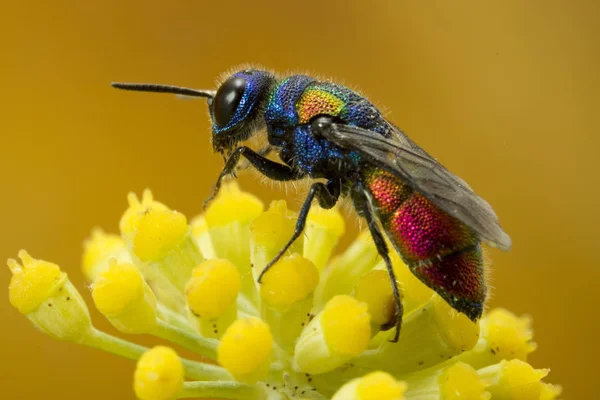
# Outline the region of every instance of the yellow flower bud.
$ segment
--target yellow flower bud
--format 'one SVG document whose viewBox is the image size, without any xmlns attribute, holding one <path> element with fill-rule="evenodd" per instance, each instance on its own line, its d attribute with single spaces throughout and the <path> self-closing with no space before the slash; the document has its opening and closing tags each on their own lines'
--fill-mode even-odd
<svg viewBox="0 0 600 400">
<path fill-rule="evenodd" d="M 356 299 L 367 304 L 370 316 L 373 322 L 378 328 L 382 326 L 394 326 L 396 318 L 396 312 L 395 301 L 389 276 L 386 270 L 374 270 L 369 272 L 361 277 L 356 292 Z"/>
<path fill-rule="evenodd" d="M 326 340 L 333 352 L 351 356 L 357 356 L 365 350 L 371 335 L 370 328 L 367 326 L 370 321 L 367 306 L 359 301 L 347 296 L 335 296 L 327 305 L 321 314 L 320 320 Z"/>
<path fill-rule="evenodd" d="M 143 279 L 137 267 L 130 263 L 118 264 L 116 260 L 112 259 L 107 270 L 101 273 L 92 287 L 92 296 L 98 310 L 119 330 L 126 333 L 150 333 L 157 325 L 156 311 L 156 299 L 150 288 Z"/>
<path fill-rule="evenodd" d="M 477 371 L 478 375 L 487 384 L 487 389 L 491 394 L 494 399 L 503 400 L 515 399 L 532 400 L 537 400 L 541 398 L 543 393 L 547 393 L 547 390 L 553 386 L 540 381 L 548 374 L 549 369 L 535 369 L 527 363 L 520 360 L 515 359 L 508 361 L 504 360 L 497 364 L 486 367 Z"/>
<path fill-rule="evenodd" d="M 119 225 L 122 235 L 130 242 L 137 231 L 138 225 L 142 217 L 149 212 L 156 211 L 170 211 L 169 208 L 160 202 L 154 201 L 152 192 L 147 188 L 143 193 L 141 202 L 134 193 L 129 193 L 127 198 L 129 206 L 121 218 Z"/>
<path fill-rule="evenodd" d="M 297 254 L 280 259 L 264 276 L 260 288 L 260 293 L 263 300 L 271 306 L 280 308 L 292 305 L 306 298 L 314 291 L 319 279 L 318 271 L 313 263 L 309 260 Z"/>
<path fill-rule="evenodd" d="M 349 296 L 339 295 L 329 301 L 323 311 L 316 316 L 304 329 L 295 347 L 295 361 L 301 371 L 312 374 L 317 374 L 331 371 L 363 352 L 367 348 L 371 335 L 370 320 L 367 305 Z"/>
<path fill-rule="evenodd" d="M 324 267 L 334 248 L 345 231 L 345 221 L 337 208 L 333 208 L 328 210 L 322 208 L 317 204 L 312 206 L 307 218 L 306 226 L 304 232 L 304 256 L 313 262 L 320 272 Z"/>
<path fill-rule="evenodd" d="M 257 295 L 256 286 L 251 272 L 250 249 L 250 223 L 262 213 L 264 207 L 262 202 L 256 197 L 246 192 L 241 191 L 236 181 L 224 183 L 219 194 L 210 204 L 206 211 L 205 216 L 215 257 L 228 259 L 237 267 L 242 278 L 241 291 L 248 299 L 255 299 Z"/>
<path fill-rule="evenodd" d="M 297 213 L 288 209 L 285 200 L 278 200 L 272 202 L 269 206 L 268 210 L 260 214 L 252 223 L 250 228 L 252 234 L 251 239 L 256 247 L 268 247 L 268 251 L 276 254 L 287 242 L 293 234 L 297 219 Z"/>
<path fill-rule="evenodd" d="M 500 359 L 507 359 L 516 358 L 522 360 L 526 360 L 528 354 L 537 348 L 535 344 L 531 342 L 533 335 L 531 327 L 531 321 L 529 317 L 519 317 L 503 309 L 498 308 L 491 311 L 484 320 L 486 335 L 490 349 L 494 350 L 496 356 Z"/>
<path fill-rule="evenodd" d="M 508 311 L 500 308 L 491 311 L 484 316 L 481 320 L 481 336 L 477 345 L 472 349 L 457 356 L 458 360 L 465 362 L 476 368 L 482 368 L 489 365 L 495 364 L 505 359 L 517 359 L 525 361 L 528 354 L 535 350 L 536 344 L 532 342 L 533 334 L 531 326 L 531 320 L 527 317 L 519 317 Z"/>
<path fill-rule="evenodd" d="M 179 213 L 154 200 L 151 191 L 145 190 L 141 203 L 134 194 L 130 194 L 128 199 L 130 206 L 125 212 L 120 223 L 121 231 L 126 243 L 134 255 L 135 262 L 145 278 L 149 283 L 158 299 L 165 305 L 178 312 L 183 311 L 185 300 L 183 294 L 185 285 L 190 278 L 192 269 L 202 260 L 202 255 L 185 217 Z"/>
<path fill-rule="evenodd" d="M 292 237 L 297 219 L 297 214 L 287 209 L 286 201 L 282 200 L 271 202 L 268 210 L 262 213 L 251 223 L 250 228 L 251 235 L 250 240 L 251 249 L 250 254 L 253 270 L 252 271 L 254 279 L 256 280 L 267 264 L 275 258 L 275 257 L 288 241 Z M 299 237 L 291 247 L 289 252 L 297 252 L 300 248 L 304 237 Z"/>
<path fill-rule="evenodd" d="M 49 335 L 55 338 L 68 341 L 81 342 L 88 336 L 92 328 L 90 317 L 87 307 L 80 294 L 57 265 L 45 261 L 34 259 L 26 251 L 22 250 L 18 253 L 23 265 L 20 265 L 15 259 L 8 259 L 8 265 L 13 275 L 9 287 L 9 297 L 11 304 L 27 317 L 38 328 Z"/>
<path fill-rule="evenodd" d="M 473 348 L 476 344 L 480 335 L 480 331 L 479 324 L 470 320 L 466 315 L 457 312 L 449 306 L 447 302 L 436 296 L 434 298 L 432 310 L 433 312 L 433 319 L 437 327 L 437 332 L 449 348 L 458 350 L 460 352 Z"/>
<path fill-rule="evenodd" d="M 448 360 L 437 365 L 408 374 L 403 374 L 403 378 L 407 384 L 408 389 L 406 393 L 406 398 L 427 398 L 447 400 L 471 399 L 476 400 L 487 400 L 491 398 L 490 393 L 486 391 L 486 384 L 479 376 L 476 370 L 468 364 L 452 360 Z"/>
<path fill-rule="evenodd" d="M 186 286 L 185 291 L 188 305 L 194 313 L 205 319 L 216 319 L 226 311 L 236 300 L 240 286 L 240 276 L 235 266 L 229 261 L 225 259 L 214 259 L 205 261 L 198 265 L 192 272 L 192 276 Z"/>
<path fill-rule="evenodd" d="M 9 259 L 7 263 L 13 275 L 10 282 L 9 289 L 9 299 L 12 305 L 18 309 L 22 314 L 27 314 L 38 308 L 44 301 L 50 297 L 64 284 L 67 279 L 66 273 L 62 272 L 56 264 L 34 259 L 25 251 L 21 250 L 19 254 L 23 264 L 21 267 L 15 259 Z"/>
<path fill-rule="evenodd" d="M 406 389 L 406 383 L 398 381 L 392 376 L 385 372 L 380 371 L 376 371 L 359 378 L 354 379 L 342 386 L 334 395 L 331 400 L 403 400 Z"/>
<path fill-rule="evenodd" d="M 82 269 L 85 276 L 89 282 L 93 282 L 101 272 L 108 268 L 108 259 L 115 258 L 120 262 L 126 262 L 131 260 L 123 240 L 120 236 L 112 234 L 108 234 L 99 229 L 94 229 L 90 238 L 86 239 L 84 243 L 84 252 L 82 260 Z"/>
<path fill-rule="evenodd" d="M 298 336 L 307 322 L 312 306 L 312 295 L 317 284 L 319 276 L 318 271 L 311 261 L 297 254 L 281 258 L 264 276 L 259 290 L 262 298 L 261 316 L 271 327 L 273 335 L 276 341 L 282 348 L 291 351 Z"/>
<path fill-rule="evenodd" d="M 137 363 L 134 378 L 134 389 L 137 397 L 141 400 L 169 400 L 176 399 L 178 393 L 183 389 L 184 379 L 184 369 L 180 359 L 175 351 L 167 347 L 162 346 L 158 346 L 144 353 Z"/>
<path fill-rule="evenodd" d="M 373 372 L 360 379 L 357 389 L 358 395 L 358 400 L 401 400 L 404 398 L 403 394 L 406 389 L 406 384 L 402 382 L 399 382 L 386 372 Z"/>
<path fill-rule="evenodd" d="M 558 398 L 558 396 L 560 396 L 562 392 L 562 387 L 559 385 L 550 384 L 546 383 L 542 383 L 542 387 L 540 395 L 539 400 L 554 400 Z"/>
<path fill-rule="evenodd" d="M 187 219 L 183 214 L 170 210 L 149 210 L 139 221 L 133 243 L 133 250 L 137 257 L 142 261 L 153 261 L 162 259 L 174 248 L 183 241 L 185 235 L 188 231 Z"/>
<path fill-rule="evenodd" d="M 247 318 L 238 320 L 231 324 L 221 339 L 218 349 L 218 362 L 232 374 L 237 380 L 248 383 L 253 383 L 267 375 L 270 363 L 273 344 L 273 338 L 268 325 L 258 318 Z"/>
<path fill-rule="evenodd" d="M 470 365 L 460 362 L 458 362 L 445 370 L 438 378 L 440 389 L 440 398 L 446 400 L 459 400 L 463 399 L 482 400 L 486 400 L 491 398 L 490 393 L 486 391 L 485 385 L 478 376 L 476 371 Z"/>
<path fill-rule="evenodd" d="M 220 337 L 225 329 L 234 321 L 237 315 L 237 309 L 236 300 L 240 289 L 241 279 L 237 268 L 229 261 L 225 259 L 206 260 L 193 270 L 192 277 L 187 284 L 185 291 L 188 308 L 190 312 L 187 316 L 200 333 L 207 337 Z"/>
<path fill-rule="evenodd" d="M 189 230 L 186 217 L 179 213 L 154 200 L 151 190 L 145 190 L 141 203 L 133 192 L 128 195 L 129 207 L 121 219 L 120 225 L 122 234 L 131 244 L 134 254 L 143 262 L 159 260 L 167 256 L 169 252 L 182 242 Z"/>
<path fill-rule="evenodd" d="M 212 228 L 218 226 L 228 225 L 235 222 L 243 225 L 249 223 L 253 220 L 262 212 L 264 207 L 262 202 L 256 197 L 246 192 L 241 191 L 238 184 L 234 181 L 223 183 L 218 195 L 210 204 L 206 211 L 205 215 L 207 224 Z"/>
<path fill-rule="evenodd" d="M 479 337 L 479 324 L 473 322 L 463 314 L 457 312 L 435 293 L 429 302 L 410 313 L 404 315 L 402 330 L 398 343 L 392 343 L 386 340 L 382 342 L 376 354 L 371 362 L 383 363 L 388 371 L 398 374 L 426 368 L 461 353 L 474 347 Z"/>
</svg>

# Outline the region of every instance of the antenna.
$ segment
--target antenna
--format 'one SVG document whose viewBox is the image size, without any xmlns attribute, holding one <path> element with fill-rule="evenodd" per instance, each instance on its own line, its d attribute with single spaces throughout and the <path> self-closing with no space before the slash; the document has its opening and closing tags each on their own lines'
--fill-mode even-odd
<svg viewBox="0 0 600 400">
<path fill-rule="evenodd" d="M 147 92 L 164 93 L 176 94 L 176 95 L 196 97 L 203 97 L 213 99 L 217 91 L 207 90 L 198 90 L 189 88 L 166 85 L 138 83 L 126 83 L 114 82 L 110 85 L 115 88 L 123 90 Z"/>
</svg>

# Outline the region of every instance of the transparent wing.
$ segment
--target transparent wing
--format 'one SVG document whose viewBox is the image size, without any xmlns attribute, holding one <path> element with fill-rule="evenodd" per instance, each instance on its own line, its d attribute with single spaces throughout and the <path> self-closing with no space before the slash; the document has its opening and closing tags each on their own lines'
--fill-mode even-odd
<svg viewBox="0 0 600 400">
<path fill-rule="evenodd" d="M 343 148 L 360 153 L 375 165 L 397 175 L 415 190 L 423 195 L 443 210 L 461 221 L 479 234 L 484 241 L 490 245 L 501 249 L 505 251 L 510 249 L 511 241 L 508 235 L 501 228 L 496 215 L 490 205 L 483 199 L 474 193 L 467 183 L 449 171 L 413 142 L 397 128 L 388 139 L 378 133 L 352 126 L 339 124 L 332 124 L 322 132 L 324 137 Z"/>
</svg>

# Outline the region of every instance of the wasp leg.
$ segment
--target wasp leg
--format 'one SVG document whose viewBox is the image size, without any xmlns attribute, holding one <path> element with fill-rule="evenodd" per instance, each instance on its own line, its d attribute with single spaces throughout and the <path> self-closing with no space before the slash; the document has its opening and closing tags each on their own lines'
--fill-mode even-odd
<svg viewBox="0 0 600 400">
<path fill-rule="evenodd" d="M 359 180 L 353 187 L 355 203 L 359 209 L 359 211 L 365 218 L 375 245 L 379 254 L 385 262 L 391 283 L 396 307 L 396 331 L 393 339 L 389 341 L 396 343 L 398 341 L 402 323 L 403 311 L 403 307 L 397 282 L 390 258 L 388 248 L 376 219 L 375 215 L 371 207 L 368 193 L 361 182 Z"/>
<path fill-rule="evenodd" d="M 316 197 L 321 207 L 327 209 L 332 208 L 337 202 L 341 193 L 341 182 L 338 180 L 331 180 L 324 184 L 320 182 L 312 184 L 308 195 L 300 211 L 294 232 L 291 238 L 275 257 L 274 259 L 269 262 L 261 272 L 258 278 L 258 282 L 260 283 L 263 276 L 285 253 L 294 242 L 302 233 L 305 227 L 307 217 L 311 207 L 313 199 Z"/>
<path fill-rule="evenodd" d="M 238 162 L 232 174 L 233 177 L 237 178 L 236 173 L 240 171 L 242 171 L 246 169 L 251 165 L 249 161 L 246 159 Z M 271 152 L 275 150 L 275 148 L 271 145 L 267 145 L 257 150 L 257 154 L 263 157 L 267 157 Z"/>
<path fill-rule="evenodd" d="M 284 181 L 297 180 L 303 178 L 302 174 L 288 166 L 268 159 L 246 146 L 241 146 L 234 150 L 227 160 L 224 167 L 217 180 L 213 194 L 204 202 L 204 209 L 216 197 L 221 187 L 222 179 L 228 175 L 233 173 L 242 155 L 260 172 L 268 178 L 279 181 Z"/>
</svg>

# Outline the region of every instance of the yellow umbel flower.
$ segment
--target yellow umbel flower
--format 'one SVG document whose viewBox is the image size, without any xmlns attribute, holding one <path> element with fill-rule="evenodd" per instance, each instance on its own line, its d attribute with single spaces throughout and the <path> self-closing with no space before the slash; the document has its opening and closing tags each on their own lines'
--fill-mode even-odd
<svg viewBox="0 0 600 400">
<path fill-rule="evenodd" d="M 260 313 L 261 317 L 270 325 L 273 335 L 279 346 L 286 350 L 291 351 L 307 320 L 313 305 L 313 293 L 319 279 L 319 274 L 317 269 L 311 261 L 297 254 L 292 254 L 281 259 L 266 273 L 260 286 L 260 293 L 262 301 Z"/>
<path fill-rule="evenodd" d="M 351 359 L 361 354 L 367 347 L 371 337 L 370 318 L 367 305 L 347 295 L 339 295 L 334 297 L 328 302 L 323 311 L 316 316 L 302 332 L 295 348 L 295 361 L 301 371 L 313 374 L 317 374 L 331 371 L 339 367 Z"/>
<path fill-rule="evenodd" d="M 184 370 L 181 361 L 175 352 L 170 348 L 161 346 L 157 346 L 143 354 L 137 363 L 134 378 L 134 389 L 138 398 L 142 400 L 167 400 L 176 399 L 178 393 L 183 389 L 184 379 Z"/>
<path fill-rule="evenodd" d="M 92 285 L 92 296 L 95 304 L 99 311 L 106 316 L 117 329 L 125 333 L 148 333 L 154 330 L 157 324 L 156 310 L 157 306 L 155 297 L 149 286 L 143 279 L 138 269 L 133 264 L 127 263 L 119 264 L 115 259 L 111 259 L 107 270 L 102 272 Z"/>
<path fill-rule="evenodd" d="M 22 265 L 13 259 L 8 259 L 8 265 L 13 275 L 9 287 L 9 297 L 11 304 L 27 317 L 38 328 L 49 335 L 58 339 L 77 342 L 83 342 L 90 333 L 92 329 L 91 321 L 87 306 L 79 293 L 69 280 L 67 276 L 57 265 L 41 260 L 34 259 L 26 251 L 20 250 L 19 255 Z"/>
<path fill-rule="evenodd" d="M 273 341 L 269 326 L 264 322 L 257 318 L 249 318 L 236 321 L 228 328 L 221 340 L 218 351 L 218 360 L 237 380 L 253 383 L 260 379 L 265 377 L 269 370 Z"/>
<path fill-rule="evenodd" d="M 115 259 L 120 262 L 127 262 L 131 260 L 123 239 L 119 235 L 113 234 L 107 234 L 102 230 L 98 228 L 92 230 L 91 237 L 84 241 L 84 251 L 82 259 L 82 270 L 86 279 L 90 282 L 94 282 L 99 274 L 108 268 L 109 264 L 109 260 Z"/>
<path fill-rule="evenodd" d="M 404 394 L 406 390 L 406 383 L 397 381 L 394 377 L 387 373 L 380 371 L 374 371 L 362 377 L 354 379 L 340 388 L 333 397 L 332 400 L 401 400 L 405 399 Z"/>
<path fill-rule="evenodd" d="M 188 319 L 193 327 L 204 336 L 217 338 L 221 336 L 224 331 L 237 317 L 237 307 L 236 300 L 239 292 L 241 279 L 237 268 L 229 261 L 225 259 L 212 259 L 202 263 L 193 270 L 191 279 L 187 283 L 185 290 L 188 309 Z"/>
<path fill-rule="evenodd" d="M 488 390 L 494 399 L 539 399 L 548 394 L 555 393 L 556 395 L 560 392 L 560 388 L 554 386 L 540 381 L 548 374 L 549 369 L 535 369 L 527 363 L 518 359 L 514 359 L 509 361 L 504 360 L 497 364 L 480 369 L 476 372 L 486 384 Z"/>
<path fill-rule="evenodd" d="M 526 359 L 535 348 L 530 318 L 517 316 L 502 308 L 489 311 L 476 323 L 451 308 L 443 299 L 415 278 L 395 252 L 390 254 L 405 308 L 399 342 L 391 343 L 396 314 L 388 273 L 372 242 L 369 232 L 362 232 L 347 249 L 332 257 L 346 226 L 338 209 L 324 210 L 315 205 L 309 214 L 304 232 L 258 284 L 257 277 L 290 238 L 296 226 L 297 213 L 289 209 L 283 200 L 272 202 L 265 212 L 262 201 L 228 182 L 204 213 L 190 219 L 156 200 L 148 189 L 141 199 L 130 193 L 128 206 L 120 220 L 120 236 L 96 229 L 85 243 L 81 266 L 97 308 L 120 333 L 150 335 L 197 354 L 197 360 L 182 358 L 169 347 L 160 346 L 149 349 L 97 329 L 92 324 L 85 302 L 62 270 L 55 264 L 33 258 L 24 251 L 19 252 L 20 263 L 12 259 L 7 262 L 13 275 L 9 288 L 10 303 L 42 331 L 55 338 L 79 343 L 137 361 L 133 382 L 134 394 L 142 400 L 170 400 L 178 398 L 209 398 L 267 400 L 406 400 L 501 399 L 548 400 L 558 398 L 562 388 L 543 382 L 549 370 L 533 368 Z"/>
<path fill-rule="evenodd" d="M 387 272 L 383 270 L 373 270 L 361 276 L 356 292 L 356 298 L 360 301 L 364 302 L 368 305 L 368 309 L 372 322 L 377 325 L 377 329 L 383 326 L 395 326 L 395 317 L 396 311 L 392 288 L 390 284 L 389 276 Z"/>
<path fill-rule="evenodd" d="M 240 278 L 239 273 L 236 268 L 230 261 L 223 259 L 206 260 L 193 270 L 192 275 L 186 286 L 186 294 L 188 306 L 194 314 L 209 320 L 215 319 L 222 315 L 230 306 L 234 304 L 240 287 Z"/>
<path fill-rule="evenodd" d="M 314 290 L 318 282 L 319 277 L 317 269 L 311 261 L 297 254 L 288 257 L 284 257 L 267 272 L 260 287 L 261 298 L 270 306 L 275 307 L 285 308 L 307 298 Z"/>
<path fill-rule="evenodd" d="M 145 190 L 141 202 L 133 192 L 128 195 L 129 206 L 121 218 L 120 223 L 121 234 L 132 258 L 163 304 L 176 312 L 181 312 L 185 306 L 185 300 L 182 293 L 192 271 L 203 258 L 197 243 L 184 215 L 154 200 L 151 190 Z"/>
</svg>

